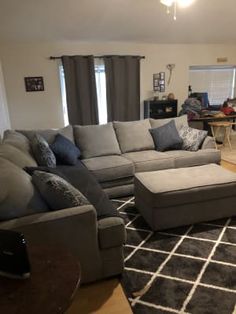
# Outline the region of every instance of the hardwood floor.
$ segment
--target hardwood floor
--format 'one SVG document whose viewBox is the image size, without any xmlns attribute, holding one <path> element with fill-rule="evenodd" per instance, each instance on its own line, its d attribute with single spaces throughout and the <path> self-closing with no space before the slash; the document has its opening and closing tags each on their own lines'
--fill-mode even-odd
<svg viewBox="0 0 236 314">
<path fill-rule="evenodd" d="M 92 313 L 101 314 L 132 314 L 132 311 L 121 286 L 118 279 L 110 279 L 88 285 L 82 286 L 78 291 L 76 295 L 73 303 L 69 310 L 65 314 L 88 314 Z"/>
<path fill-rule="evenodd" d="M 236 165 L 222 160 L 221 163 L 222 167 L 223 167 L 229 170 L 236 172 Z"/>
<path fill-rule="evenodd" d="M 75 297 L 74 301 L 72 305 L 66 314 L 88 314 L 92 313 L 99 314 L 132 314 L 132 311 L 126 298 L 118 279 L 109 279 L 111 280 L 106 280 L 92 284 L 83 286 L 79 289 Z M 223 161 L 220 163 L 223 167 L 235 172 L 236 172 L 236 165 Z"/>
</svg>

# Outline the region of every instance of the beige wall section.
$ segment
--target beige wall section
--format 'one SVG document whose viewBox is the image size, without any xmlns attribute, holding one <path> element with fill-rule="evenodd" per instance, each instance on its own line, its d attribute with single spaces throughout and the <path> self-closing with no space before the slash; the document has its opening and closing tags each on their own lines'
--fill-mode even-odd
<svg viewBox="0 0 236 314">
<path fill-rule="evenodd" d="M 147 58 L 141 61 L 141 101 L 152 95 L 152 74 L 157 72 L 164 71 L 167 75 L 166 65 L 173 62 L 176 66 L 173 72 L 173 77 L 170 86 L 166 88 L 166 93 L 173 92 L 179 101 L 179 109 L 187 96 L 188 80 L 188 67 L 191 65 L 215 65 L 217 57 L 228 57 L 228 64 L 236 64 L 236 45 L 169 45 L 116 42 L 96 43 L 60 42 L 49 42 L 51 43 L 0 44 L 0 57 L 2 63 L 12 128 L 36 128 L 59 127 L 63 126 L 63 119 L 57 61 L 51 61 L 47 59 L 51 55 L 59 56 L 63 54 L 94 54 L 98 55 L 103 54 L 128 54 L 143 55 Z M 45 92 L 25 92 L 24 81 L 25 76 L 44 76 Z"/>
</svg>

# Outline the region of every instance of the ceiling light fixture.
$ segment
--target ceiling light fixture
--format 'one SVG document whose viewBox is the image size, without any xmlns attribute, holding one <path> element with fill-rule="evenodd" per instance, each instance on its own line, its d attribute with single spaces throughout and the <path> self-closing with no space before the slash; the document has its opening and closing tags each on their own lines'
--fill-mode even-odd
<svg viewBox="0 0 236 314">
<path fill-rule="evenodd" d="M 167 7 L 167 14 L 171 13 L 170 12 L 170 10 L 173 6 L 173 16 L 174 20 L 176 20 L 177 10 L 177 5 L 181 8 L 185 8 L 192 4 L 195 0 L 159 0 L 161 1 L 159 2 Z"/>
</svg>

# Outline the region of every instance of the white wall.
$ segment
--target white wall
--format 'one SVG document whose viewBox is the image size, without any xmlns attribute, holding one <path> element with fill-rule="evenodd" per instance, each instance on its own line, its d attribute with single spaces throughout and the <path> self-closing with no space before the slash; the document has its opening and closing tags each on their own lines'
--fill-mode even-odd
<svg viewBox="0 0 236 314">
<path fill-rule="evenodd" d="M 0 140 L 5 130 L 10 128 L 10 123 L 8 109 L 6 98 L 5 89 L 4 79 L 3 76 L 1 62 L 0 65 Z"/>
<path fill-rule="evenodd" d="M 56 56 L 60 56 L 64 54 L 92 54 L 96 55 L 105 54 L 126 54 L 143 55 L 147 58 L 141 61 L 141 99 L 143 100 L 152 96 L 152 74 L 158 72 L 165 71 L 167 75 L 166 65 L 170 63 L 176 64 L 170 86 L 167 89 L 165 95 L 172 91 L 179 101 L 179 109 L 187 96 L 188 84 L 188 69 L 190 65 L 215 65 L 217 57 L 228 57 L 228 64 L 236 64 L 236 45 L 171 45 L 130 43 L 120 42 L 98 43 L 58 42 L 53 42 L 49 43 L 34 43 L 0 44 L 0 58 L 2 62 L 11 122 L 13 128 L 35 128 L 58 127 L 63 126 L 62 106 L 61 101 L 60 86 L 58 74 L 58 65 L 57 61 L 52 61 L 47 58 L 51 55 Z M 24 76 L 44 76 L 45 92 L 25 92 L 24 81 Z"/>
</svg>

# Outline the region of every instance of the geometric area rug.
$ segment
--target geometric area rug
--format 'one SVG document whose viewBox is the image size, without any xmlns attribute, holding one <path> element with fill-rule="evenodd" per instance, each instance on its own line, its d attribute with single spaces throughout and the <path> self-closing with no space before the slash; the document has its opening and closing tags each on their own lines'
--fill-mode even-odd
<svg viewBox="0 0 236 314">
<path fill-rule="evenodd" d="M 176 313 L 183 314 L 187 313 L 198 314 L 236 314 L 236 217 L 165 230 L 158 232 L 153 232 L 136 209 L 134 203 L 134 198 L 125 198 L 112 201 L 125 220 L 127 235 L 127 241 L 124 248 L 125 262 L 125 268 L 121 280 L 122 287 L 130 303 L 133 313 L 138 314 L 167 314 Z"/>
</svg>

